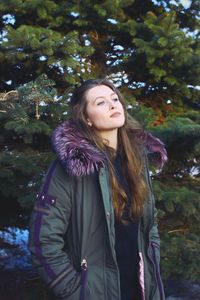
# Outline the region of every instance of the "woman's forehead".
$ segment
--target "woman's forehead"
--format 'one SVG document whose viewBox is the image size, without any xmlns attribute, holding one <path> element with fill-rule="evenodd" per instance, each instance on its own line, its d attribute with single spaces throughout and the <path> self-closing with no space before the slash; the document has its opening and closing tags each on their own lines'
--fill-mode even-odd
<svg viewBox="0 0 200 300">
<path fill-rule="evenodd" d="M 95 100 L 97 98 L 105 97 L 109 97 L 113 95 L 116 95 L 116 92 L 114 91 L 109 87 L 105 85 L 101 85 L 93 87 L 86 92 L 86 99 L 89 100 Z"/>
</svg>

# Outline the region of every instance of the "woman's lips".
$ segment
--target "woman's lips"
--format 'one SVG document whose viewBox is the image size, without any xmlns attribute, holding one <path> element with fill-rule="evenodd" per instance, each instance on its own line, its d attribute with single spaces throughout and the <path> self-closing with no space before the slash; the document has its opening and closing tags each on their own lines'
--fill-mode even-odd
<svg viewBox="0 0 200 300">
<path fill-rule="evenodd" d="M 121 115 L 121 113 L 117 112 L 113 113 L 110 117 L 112 118 L 113 117 L 117 117 Z"/>
</svg>

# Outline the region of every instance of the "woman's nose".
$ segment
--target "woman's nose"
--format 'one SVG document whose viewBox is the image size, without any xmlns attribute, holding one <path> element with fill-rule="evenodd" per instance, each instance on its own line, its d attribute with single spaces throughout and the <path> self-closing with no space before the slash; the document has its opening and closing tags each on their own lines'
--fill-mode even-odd
<svg viewBox="0 0 200 300">
<path fill-rule="evenodd" d="M 109 104 L 109 109 L 111 110 L 115 108 L 116 107 L 115 103 L 112 102 L 114 101 L 110 101 Z"/>
</svg>

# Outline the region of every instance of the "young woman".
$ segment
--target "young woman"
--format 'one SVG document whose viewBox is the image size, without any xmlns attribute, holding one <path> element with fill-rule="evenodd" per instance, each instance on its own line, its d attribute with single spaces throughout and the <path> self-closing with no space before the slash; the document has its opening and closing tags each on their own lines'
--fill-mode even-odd
<svg viewBox="0 0 200 300">
<path fill-rule="evenodd" d="M 150 134 L 144 132 L 136 121 L 127 114 L 122 96 L 110 81 L 106 80 L 95 79 L 86 81 L 75 91 L 71 99 L 71 119 L 58 126 L 53 133 L 52 142 L 57 158 L 50 167 L 41 190 L 37 197 L 30 224 L 30 249 L 32 254 L 33 262 L 42 278 L 54 292 L 56 299 L 77 300 L 161 300 L 165 299 L 159 271 L 159 238 L 155 218 L 155 205 L 151 182 L 149 175 L 147 159 L 147 153 L 158 152 L 160 166 L 166 161 L 166 152 L 162 142 Z"/>
</svg>

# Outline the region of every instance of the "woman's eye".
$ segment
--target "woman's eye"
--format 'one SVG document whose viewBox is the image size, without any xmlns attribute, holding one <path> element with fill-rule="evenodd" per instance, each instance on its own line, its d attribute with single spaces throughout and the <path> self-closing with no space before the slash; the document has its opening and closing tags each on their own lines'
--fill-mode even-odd
<svg viewBox="0 0 200 300">
<path fill-rule="evenodd" d="M 97 103 L 98 107 L 100 105 L 102 105 L 106 102 L 105 101 L 101 101 Z"/>
<path fill-rule="evenodd" d="M 118 100 L 120 99 L 116 98 L 111 99 L 116 102 L 116 101 L 120 101 Z"/>
</svg>

